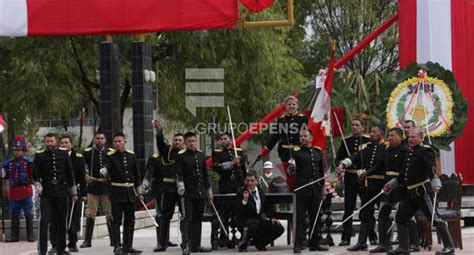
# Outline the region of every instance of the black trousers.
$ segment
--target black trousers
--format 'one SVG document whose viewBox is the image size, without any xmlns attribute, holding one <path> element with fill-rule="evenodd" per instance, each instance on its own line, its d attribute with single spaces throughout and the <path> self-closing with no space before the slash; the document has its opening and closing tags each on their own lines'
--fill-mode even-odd
<svg viewBox="0 0 474 255">
<path fill-rule="evenodd" d="M 124 229 L 123 234 L 124 232 L 123 241 L 123 248 L 126 249 L 132 247 L 133 239 L 133 235 L 135 219 L 135 203 L 126 202 L 128 203 L 111 201 L 112 220 L 111 225 L 113 229 L 114 227 L 114 232 L 117 236 L 114 237 L 116 242 L 120 242 L 120 231 L 116 231 L 117 229 L 119 230 L 123 220 Z M 127 240 L 126 236 L 129 234 L 132 237 Z"/>
<path fill-rule="evenodd" d="M 169 235 L 170 221 L 174 213 L 176 205 L 177 204 L 181 213 L 181 207 L 179 201 L 180 198 L 177 192 L 170 192 L 164 191 L 157 195 L 155 199 L 156 211 L 157 213 L 155 219 L 159 224 L 158 241 L 161 246 L 166 246 L 169 239 Z"/>
<path fill-rule="evenodd" d="M 40 210 L 41 214 L 38 233 L 39 234 L 38 243 L 38 253 L 46 253 L 48 245 L 48 230 L 50 222 L 54 222 L 56 228 L 52 234 L 51 232 L 51 237 L 56 237 L 57 242 L 56 247 L 57 251 L 60 252 L 64 251 L 66 246 L 66 233 L 68 198 L 64 197 L 59 198 L 55 196 L 48 194 L 42 194 L 40 198 Z"/>
<path fill-rule="evenodd" d="M 365 227 L 367 229 L 366 233 L 362 233 L 362 230 L 359 235 L 358 242 L 364 244 L 366 243 L 368 235 L 370 235 L 370 232 L 373 231 L 375 224 L 375 219 L 374 215 L 375 211 L 375 205 L 379 206 L 380 197 L 373 201 L 362 209 L 359 214 L 359 218 L 361 222 L 361 229 Z M 380 190 L 378 189 L 364 189 L 360 192 L 361 200 L 361 206 L 366 204 L 377 195 L 379 194 Z"/>
<path fill-rule="evenodd" d="M 256 247 L 264 247 L 271 243 L 279 237 L 284 233 L 284 227 L 279 224 L 273 224 L 271 220 L 267 219 L 253 219 L 249 220 L 244 220 L 245 223 L 242 225 L 239 224 L 239 231 L 242 232 L 244 227 L 248 227 L 248 236 Z"/>
<path fill-rule="evenodd" d="M 296 209 L 297 213 L 296 218 L 297 223 L 296 228 L 295 247 L 302 247 L 306 239 L 307 228 L 309 228 L 309 235 L 310 235 L 314 224 L 319 206 L 321 202 L 320 197 L 311 196 L 307 196 L 296 194 Z M 309 242 L 309 246 L 315 246 L 319 244 L 319 230 L 320 226 L 316 226 L 313 234 Z M 309 226 L 306 223 L 306 215 L 308 215 L 310 220 Z M 321 217 L 321 211 L 319 215 Z"/>
<path fill-rule="evenodd" d="M 364 193 L 366 189 L 363 189 L 362 184 L 355 181 L 354 176 L 348 176 L 344 178 L 349 178 L 352 180 L 350 181 L 345 180 L 344 187 L 344 209 L 343 220 L 344 220 L 354 213 L 356 208 L 357 198 L 358 195 L 362 199 L 362 193 Z M 353 227 L 353 220 L 352 218 L 348 220 L 343 224 L 343 230 L 341 240 L 350 241 L 352 235 Z M 371 223 L 372 227 L 369 230 L 369 234 L 370 240 L 377 240 L 377 237 L 374 228 L 376 220 L 374 215 L 372 215 Z M 353 173 L 347 173 L 347 175 L 354 175 Z"/>
<path fill-rule="evenodd" d="M 80 221 L 82 205 L 82 202 L 79 200 L 74 203 L 74 207 L 71 213 L 72 204 L 72 200 L 69 200 L 68 207 L 68 211 L 67 216 L 66 225 L 68 236 L 68 247 L 73 247 L 77 243 L 78 239 L 77 233 L 80 231 Z M 50 241 L 53 247 L 57 247 L 57 239 L 58 241 L 57 232 L 57 221 L 52 220 L 50 223 Z M 68 225 L 71 215 L 72 212 L 72 217 L 70 227 L 69 229 L 67 223 Z"/>
<path fill-rule="evenodd" d="M 196 198 L 184 196 L 184 206 L 183 231 L 183 244 L 189 246 L 191 250 L 198 249 L 201 245 L 201 237 L 202 223 L 204 208 L 205 198 Z"/>
</svg>

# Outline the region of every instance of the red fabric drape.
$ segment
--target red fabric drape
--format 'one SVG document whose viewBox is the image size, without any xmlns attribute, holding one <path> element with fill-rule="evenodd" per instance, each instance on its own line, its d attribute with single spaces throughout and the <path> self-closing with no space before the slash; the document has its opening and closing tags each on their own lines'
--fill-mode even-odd
<svg viewBox="0 0 474 255">
<path fill-rule="evenodd" d="M 192 30 L 226 28 L 234 28 L 238 17 L 238 0 L 141 0 L 137 1 L 121 0 L 76 0 L 72 1 L 56 0 L 27 0 L 28 35 L 62 35 L 95 34 L 141 33 L 161 31 Z"/>
<path fill-rule="evenodd" d="M 240 0 L 240 1 L 246 8 L 252 12 L 257 13 L 262 11 L 269 7 L 273 4 L 275 0 Z"/>
<path fill-rule="evenodd" d="M 452 66 L 455 77 L 464 95 L 469 101 L 468 109 L 467 124 L 461 137 L 455 143 L 455 162 L 457 171 L 463 174 L 465 184 L 466 183 L 474 184 L 474 171 L 471 169 L 474 164 L 474 158 L 471 154 L 474 149 L 474 103 L 474 71 L 474 52 L 473 48 L 474 38 L 474 0 L 451 0 L 452 37 Z"/>
<path fill-rule="evenodd" d="M 416 61 L 416 49 L 417 43 L 416 39 L 417 35 L 416 24 L 416 19 L 417 15 L 416 4 L 417 1 L 409 0 L 399 0 L 398 6 L 399 10 L 399 22 L 398 20 L 399 28 L 399 62 L 400 68 L 405 68 L 407 65 Z"/>
</svg>

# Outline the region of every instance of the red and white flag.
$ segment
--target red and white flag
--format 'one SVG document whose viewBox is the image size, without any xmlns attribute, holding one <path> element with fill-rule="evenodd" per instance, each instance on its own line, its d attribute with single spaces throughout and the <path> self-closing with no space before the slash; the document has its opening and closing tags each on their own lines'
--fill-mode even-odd
<svg viewBox="0 0 474 255">
<path fill-rule="evenodd" d="M 315 104 L 309 119 L 308 123 L 308 127 L 311 131 L 313 135 L 313 146 L 319 147 L 324 151 L 326 147 L 326 131 L 324 126 L 325 122 L 329 119 L 330 115 L 331 103 L 332 84 L 334 69 L 334 56 L 335 48 L 334 45 L 331 56 L 327 74 L 324 83 L 324 87 L 322 87 Z"/>
<path fill-rule="evenodd" d="M 238 19 L 239 4 L 238 0 L 110 0 L 0 0 L 0 36 L 60 35 L 79 35 L 88 34 L 101 35 L 125 33 L 145 33 L 149 32 L 234 28 Z"/>
</svg>

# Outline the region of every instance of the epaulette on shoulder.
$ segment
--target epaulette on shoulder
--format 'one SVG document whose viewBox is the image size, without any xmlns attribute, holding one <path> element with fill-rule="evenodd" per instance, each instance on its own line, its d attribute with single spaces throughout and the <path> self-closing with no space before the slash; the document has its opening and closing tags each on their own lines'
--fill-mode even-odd
<svg viewBox="0 0 474 255">
<path fill-rule="evenodd" d="M 110 151 L 115 151 L 115 149 L 111 148 L 107 148 L 109 152 Z"/>
<path fill-rule="evenodd" d="M 214 152 L 222 152 L 222 149 L 214 149 Z"/>
<path fill-rule="evenodd" d="M 58 147 L 59 150 L 66 151 L 67 149 L 62 147 Z"/>
<path fill-rule="evenodd" d="M 304 116 L 306 116 L 302 113 L 298 113 L 297 116 L 301 117 Z"/>
<path fill-rule="evenodd" d="M 370 138 L 370 135 L 366 134 L 361 135 L 366 138 Z"/>
<path fill-rule="evenodd" d="M 107 152 L 107 155 L 111 156 L 111 155 L 115 154 L 116 150 L 112 149 L 109 148 L 109 152 Z"/>
<path fill-rule="evenodd" d="M 39 154 L 45 152 L 45 151 L 44 147 L 43 149 L 38 149 L 36 152 L 36 154 Z"/>
<path fill-rule="evenodd" d="M 160 156 L 159 152 L 157 152 L 153 154 L 152 157 L 154 158 L 158 158 Z"/>
<path fill-rule="evenodd" d="M 186 150 L 187 149 L 183 149 L 179 151 L 178 154 L 183 154 Z"/>
<path fill-rule="evenodd" d="M 298 151 L 302 148 L 300 146 L 296 146 L 292 148 L 294 151 Z"/>
<path fill-rule="evenodd" d="M 76 157 L 81 158 L 84 156 L 80 153 L 76 153 Z"/>
<path fill-rule="evenodd" d="M 344 139 L 348 139 L 354 136 L 350 135 L 345 137 L 344 138 Z"/>
<path fill-rule="evenodd" d="M 236 148 L 236 151 L 242 151 L 242 149 L 240 148 Z"/>
<path fill-rule="evenodd" d="M 134 151 L 128 150 L 126 150 L 127 152 L 131 154 L 135 154 Z"/>
<path fill-rule="evenodd" d="M 317 146 L 313 146 L 313 148 L 315 148 L 321 151 L 323 150 L 321 148 Z"/>
<path fill-rule="evenodd" d="M 88 152 L 92 150 L 92 147 L 89 147 L 85 149 L 84 148 L 84 152 Z"/>
</svg>

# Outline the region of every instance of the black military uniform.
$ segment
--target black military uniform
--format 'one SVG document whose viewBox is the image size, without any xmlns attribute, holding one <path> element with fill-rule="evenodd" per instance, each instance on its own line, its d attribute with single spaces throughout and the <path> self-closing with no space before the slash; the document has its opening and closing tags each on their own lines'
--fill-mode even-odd
<svg viewBox="0 0 474 255">
<path fill-rule="evenodd" d="M 169 241 L 169 223 L 175 209 L 177 203 L 180 211 L 182 210 L 179 201 L 179 195 L 177 194 L 176 181 L 176 175 L 177 175 L 175 162 L 179 149 L 173 147 L 165 142 L 162 129 L 157 129 L 156 138 L 158 153 L 152 156 L 149 161 L 150 166 L 147 166 L 147 171 L 153 171 L 147 174 L 148 176 L 152 176 L 152 191 L 155 198 L 156 210 L 156 220 L 160 224 L 156 228 L 157 246 L 153 251 L 165 251 L 167 247 L 173 247 L 177 245 Z"/>
<path fill-rule="evenodd" d="M 308 214 L 310 221 L 309 233 L 311 233 L 313 225 L 315 224 L 317 211 L 321 202 L 321 196 L 325 194 L 324 179 L 316 183 L 304 188 L 296 192 L 296 204 L 297 220 L 294 250 L 296 253 L 300 253 L 305 241 L 306 232 L 306 214 Z M 316 180 L 324 176 L 323 157 L 322 150 L 318 147 L 309 147 L 304 146 L 293 149 L 293 155 L 296 164 L 295 177 L 295 189 Z M 315 227 L 314 233 L 309 241 L 310 251 L 319 250 L 325 250 L 327 249 L 320 247 L 318 231 L 319 227 Z"/>
<path fill-rule="evenodd" d="M 204 203 L 209 196 L 210 186 L 206 165 L 205 155 L 200 150 L 190 151 L 192 150 L 183 149 L 178 154 L 176 161 L 176 169 L 178 176 L 178 181 L 184 183 L 185 190 L 184 197 L 183 238 L 183 253 L 204 251 L 201 245 L 201 232 L 204 207 Z"/>
<path fill-rule="evenodd" d="M 247 171 L 245 162 L 247 161 L 240 148 L 237 148 L 237 153 L 240 158 L 240 165 L 230 166 L 230 162 L 235 159 L 235 150 L 232 148 L 224 148 L 222 149 L 215 149 L 212 155 L 212 169 L 220 176 L 218 190 L 220 194 L 236 193 L 244 184 L 244 177 Z M 220 235 L 219 246 L 231 248 L 235 247 L 234 243 L 237 239 L 235 235 L 236 232 L 235 227 L 235 207 L 231 205 L 221 205 L 218 209 L 224 226 L 227 232 L 230 225 L 232 229 L 233 239 L 234 242 L 230 242 L 229 238 L 221 228 Z"/>
<path fill-rule="evenodd" d="M 101 204 L 107 221 L 107 227 L 111 246 L 113 246 L 114 241 L 111 229 L 111 222 L 112 218 L 110 201 L 108 197 L 108 190 L 109 184 L 106 178 L 100 175 L 100 169 L 104 167 L 104 161 L 108 152 L 113 151 L 113 149 L 105 147 L 99 148 L 95 146 L 84 149 L 84 155 L 83 153 L 86 170 L 86 175 L 91 179 L 93 183 L 87 184 L 88 200 L 86 214 L 86 224 L 84 240 L 80 247 L 82 248 L 91 247 L 91 242 L 94 228 L 95 220 L 97 213 L 99 204 Z"/>
<path fill-rule="evenodd" d="M 344 181 L 344 211 L 343 220 L 352 215 L 356 207 L 357 197 L 360 193 L 361 187 L 361 183 L 357 175 L 357 170 L 360 166 L 353 164 L 351 167 L 345 170 Z M 352 156 L 359 152 L 359 146 L 363 145 L 370 141 L 369 137 L 366 135 L 357 137 L 351 136 L 344 138 L 348 147 L 348 149 L 351 155 L 347 155 L 347 151 L 343 142 L 341 144 L 338 150 L 336 158 L 336 162 L 340 162 L 344 159 Z M 353 230 L 352 226 L 353 221 L 354 220 L 350 219 L 343 224 L 343 230 L 341 238 L 341 244 L 346 245 L 350 244 L 350 242 Z M 375 223 L 375 218 L 373 220 Z"/>
<path fill-rule="evenodd" d="M 367 176 L 362 180 L 360 192 L 361 201 L 361 205 L 364 205 L 378 194 L 382 189 L 384 185 L 385 173 L 385 169 L 379 169 L 372 167 L 375 166 L 384 160 L 386 145 L 383 140 L 378 143 L 369 142 L 361 146 L 361 151 L 351 156 L 352 165 L 360 166 L 360 168 L 367 171 Z M 369 205 L 365 207 L 360 211 L 359 216 L 361 223 L 360 231 L 357 244 L 348 248 L 349 251 L 366 250 L 367 248 L 367 240 L 370 230 L 374 228 L 375 221 L 374 219 L 375 205 L 379 203 L 379 199 L 377 199 Z"/>
<path fill-rule="evenodd" d="M 80 231 L 81 211 L 82 207 L 79 199 L 74 205 L 73 211 L 71 212 L 72 205 L 72 201 L 69 202 L 68 209 L 68 213 L 67 220 L 71 219 L 70 227 L 67 230 L 69 239 L 68 246 L 69 250 L 73 252 L 78 252 L 77 245 L 78 237 L 76 233 Z M 71 159 L 73 172 L 77 187 L 77 193 L 79 197 L 87 197 L 87 188 L 85 180 L 85 171 L 84 164 L 83 155 L 72 150 L 69 154 Z M 55 247 L 57 246 L 57 226 L 56 221 L 52 221 L 50 227 L 50 237 L 52 246 Z M 72 219 L 70 215 L 72 212 Z"/>
<path fill-rule="evenodd" d="M 142 252 L 132 248 L 135 220 L 135 203 L 137 199 L 137 193 L 135 189 L 139 187 L 140 183 L 140 177 L 136 158 L 133 152 L 126 150 L 122 152 L 114 150 L 107 153 L 108 156 L 105 159 L 105 167 L 110 180 L 109 197 L 111 202 L 112 214 L 112 230 L 114 237 L 114 250 L 117 254 L 120 250 L 120 227 L 123 218 L 123 243 L 121 251 L 124 253 L 137 253 Z"/>
<path fill-rule="evenodd" d="M 300 144 L 299 139 L 299 132 L 307 127 L 308 118 L 302 113 L 298 113 L 293 115 L 287 113 L 280 117 L 277 121 L 277 126 L 272 130 L 272 134 L 261 153 L 262 156 L 266 156 L 273 149 L 275 145 L 279 142 L 278 147 L 278 154 L 283 164 L 284 169 L 286 170 L 288 166 L 288 162 L 291 158 L 291 154 L 290 149 L 296 147 Z M 294 185 L 294 181 L 292 177 L 287 177 L 287 182 L 290 190 L 293 190 Z"/>
<path fill-rule="evenodd" d="M 75 196 L 77 191 L 74 182 L 74 177 L 71 160 L 66 150 L 62 148 L 57 148 L 53 150 L 40 150 L 36 153 L 33 164 L 33 174 L 35 182 L 41 183 L 42 189 L 40 204 L 40 208 L 41 214 L 39 230 L 38 251 L 39 254 L 46 254 L 47 250 L 48 228 L 50 221 L 56 221 L 57 232 L 52 234 L 57 236 L 57 245 L 56 249 L 58 254 L 62 254 L 65 250 L 66 244 L 66 219 L 68 208 L 68 199 L 70 194 Z"/>
<path fill-rule="evenodd" d="M 409 149 L 408 154 L 404 163 L 400 176 L 387 184 L 393 190 L 399 185 L 403 186 L 407 191 L 407 195 L 405 199 L 401 201 L 396 215 L 396 219 L 399 243 L 399 248 L 388 254 L 409 253 L 409 232 L 407 224 L 416 211 L 420 209 L 429 220 L 432 218 L 433 204 L 432 196 L 433 192 L 431 182 L 437 186 L 441 186 L 439 179 L 435 173 L 435 162 L 433 150 L 427 146 L 421 145 L 417 145 Z M 444 247 L 443 251 L 436 254 L 454 254 L 454 244 L 445 222 L 439 218 L 439 215 L 436 211 L 434 222 L 443 243 Z"/>
<path fill-rule="evenodd" d="M 271 243 L 283 234 L 284 230 L 283 226 L 279 224 L 273 224 L 271 220 L 274 215 L 274 209 L 273 205 L 267 202 L 265 192 L 257 186 L 255 191 L 251 191 L 248 187 L 244 186 L 237 193 L 237 204 L 236 208 L 237 218 L 237 225 L 242 235 L 239 245 L 239 251 L 245 251 L 251 239 L 252 242 L 258 250 L 266 250 L 265 246 Z M 244 191 L 248 191 L 250 196 L 246 204 L 244 204 L 243 197 Z"/>
<path fill-rule="evenodd" d="M 166 251 L 169 241 L 169 235 L 170 221 L 174 213 L 175 207 L 179 200 L 179 195 L 177 194 L 176 181 L 176 170 L 174 165 L 174 161 L 171 161 L 162 156 L 158 153 L 156 153 L 148 160 L 146 168 L 147 172 L 145 179 L 152 181 L 152 193 L 156 200 L 155 200 L 157 211 L 156 221 L 160 224 L 157 228 L 157 246 L 154 251 Z"/>
<path fill-rule="evenodd" d="M 392 223 L 390 216 L 391 211 L 394 205 L 405 198 L 406 194 L 405 189 L 397 188 L 389 194 L 383 194 L 381 200 L 385 204 L 379 209 L 378 222 L 379 246 L 370 252 L 386 252 L 391 250 L 390 237 L 390 233 L 387 233 Z M 385 175 L 384 182 L 387 183 L 394 178 L 396 178 L 400 175 L 408 149 L 405 145 L 401 144 L 395 147 L 388 147 L 385 153 L 384 160 L 377 165 L 368 170 L 372 172 L 372 169 L 378 169 L 385 170 Z"/>
</svg>

